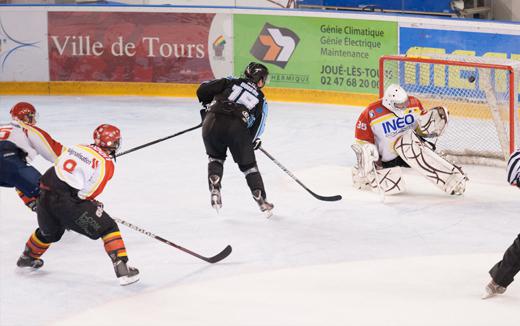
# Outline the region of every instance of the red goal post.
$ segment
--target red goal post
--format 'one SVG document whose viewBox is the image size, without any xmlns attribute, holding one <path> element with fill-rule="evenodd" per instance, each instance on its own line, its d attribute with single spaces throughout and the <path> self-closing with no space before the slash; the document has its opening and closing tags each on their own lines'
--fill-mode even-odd
<svg viewBox="0 0 520 326">
<path fill-rule="evenodd" d="M 379 93 L 382 98 L 385 89 L 391 84 L 400 84 L 409 94 L 418 98 L 426 109 L 440 105 L 448 108 L 450 115 L 449 125 L 444 135 L 438 139 L 437 146 L 441 153 L 459 162 L 466 163 L 495 165 L 503 163 L 520 143 L 520 132 L 518 125 L 520 61 L 489 57 L 460 56 L 441 54 L 426 54 L 419 56 L 398 55 L 381 57 L 379 63 Z"/>
</svg>

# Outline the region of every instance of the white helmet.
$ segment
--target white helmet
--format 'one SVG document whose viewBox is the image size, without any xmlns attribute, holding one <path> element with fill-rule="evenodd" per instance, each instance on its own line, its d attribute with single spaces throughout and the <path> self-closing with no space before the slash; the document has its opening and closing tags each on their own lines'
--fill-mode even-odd
<svg viewBox="0 0 520 326">
<path fill-rule="evenodd" d="M 382 102 L 383 106 L 387 108 L 400 117 L 402 115 L 402 111 L 408 107 L 408 96 L 405 90 L 400 86 L 396 84 L 391 84 L 386 90 L 384 94 Z"/>
</svg>

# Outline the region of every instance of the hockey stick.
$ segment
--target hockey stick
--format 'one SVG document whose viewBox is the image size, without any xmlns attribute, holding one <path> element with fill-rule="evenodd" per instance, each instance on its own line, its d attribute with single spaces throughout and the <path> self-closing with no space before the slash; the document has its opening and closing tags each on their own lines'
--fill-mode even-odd
<svg viewBox="0 0 520 326">
<path fill-rule="evenodd" d="M 169 136 L 155 140 L 151 142 L 138 146 L 122 152 L 116 154 L 115 157 L 119 157 L 121 156 L 132 152 L 155 144 L 169 139 L 183 134 L 196 129 L 200 128 L 202 126 L 202 122 L 198 125 L 190 128 L 179 132 Z"/>
<path fill-rule="evenodd" d="M 265 150 L 261 147 L 257 148 L 261 151 L 279 167 L 285 172 L 294 180 L 308 192 L 313 196 L 318 199 L 324 201 L 337 201 L 342 199 L 342 195 L 328 196 L 322 196 L 315 193 L 308 188 L 286 168 L 278 161 Z"/>
<path fill-rule="evenodd" d="M 134 230 L 160 241 L 176 248 L 198 258 L 212 264 L 220 261 L 229 256 L 232 251 L 232 246 L 228 245 L 219 253 L 217 255 L 210 257 L 206 257 L 198 254 L 192 251 L 156 235 L 137 226 L 126 221 L 122 220 L 118 218 L 113 218 L 116 222 L 126 226 Z"/>
</svg>

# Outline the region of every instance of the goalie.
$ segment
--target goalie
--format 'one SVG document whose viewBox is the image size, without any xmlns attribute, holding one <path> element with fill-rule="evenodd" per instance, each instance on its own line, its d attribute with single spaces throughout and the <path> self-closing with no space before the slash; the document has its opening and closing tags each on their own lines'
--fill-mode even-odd
<svg viewBox="0 0 520 326">
<path fill-rule="evenodd" d="M 425 138 L 436 138 L 442 134 L 448 122 L 448 113 L 446 108 L 440 106 L 425 110 L 419 100 L 412 96 L 408 96 L 405 90 L 398 85 L 392 84 L 386 89 L 383 98 L 371 104 L 361 113 L 356 125 L 355 136 L 356 140 L 352 147 L 356 155 L 357 163 L 352 170 L 353 186 L 359 189 L 382 191 L 386 194 L 396 194 L 404 191 L 404 182 L 401 176 L 401 167 L 411 167 L 443 191 L 451 195 L 460 195 L 464 193 L 467 178 L 461 168 L 449 162 L 437 154 L 433 143 L 425 140 Z"/>
</svg>

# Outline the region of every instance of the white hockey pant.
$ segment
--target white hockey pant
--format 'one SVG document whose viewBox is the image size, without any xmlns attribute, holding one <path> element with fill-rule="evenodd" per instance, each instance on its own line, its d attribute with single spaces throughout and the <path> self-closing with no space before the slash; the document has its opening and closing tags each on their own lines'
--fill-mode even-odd
<svg viewBox="0 0 520 326">
<path fill-rule="evenodd" d="M 394 147 L 399 156 L 412 168 L 438 187 L 445 192 L 452 195 L 460 195 L 464 193 L 466 181 L 468 180 L 461 168 L 449 162 L 427 147 L 422 140 L 418 138 L 414 131 L 410 130 L 397 140 Z"/>
</svg>

